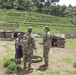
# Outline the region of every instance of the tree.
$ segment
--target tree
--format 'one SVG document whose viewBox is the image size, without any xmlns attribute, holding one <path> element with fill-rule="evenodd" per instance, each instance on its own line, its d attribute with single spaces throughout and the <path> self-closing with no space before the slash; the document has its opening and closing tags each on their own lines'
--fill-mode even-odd
<svg viewBox="0 0 76 75">
<path fill-rule="evenodd" d="M 2 8 L 11 9 L 13 8 L 13 4 L 14 0 L 2 0 Z"/>
<path fill-rule="evenodd" d="M 70 3 L 68 7 L 70 7 L 71 9 L 72 5 Z"/>
<path fill-rule="evenodd" d="M 33 0 L 34 7 L 35 5 L 37 7 L 37 11 L 42 12 L 43 5 L 41 1 L 41 3 L 37 0 Z"/>
<path fill-rule="evenodd" d="M 42 5 L 41 2 L 38 6 L 38 11 L 41 12 L 42 12 L 43 3 Z"/>
<path fill-rule="evenodd" d="M 32 0 L 18 0 L 18 2 L 17 9 L 20 10 L 30 10 L 30 9 L 32 5 Z"/>
<path fill-rule="evenodd" d="M 51 5 L 50 1 L 48 1 L 45 3 L 45 7 L 50 7 L 50 3 Z"/>
<path fill-rule="evenodd" d="M 65 16 L 65 12 L 66 6 L 64 5 L 62 6 L 58 5 L 56 6 L 52 6 L 51 9 L 51 15 L 59 16 L 63 16 L 61 17 Z"/>
<path fill-rule="evenodd" d="M 63 16 L 61 17 L 65 16 L 66 12 L 65 11 L 67 7 L 64 5 L 60 7 L 60 16 Z"/>
<path fill-rule="evenodd" d="M 14 1 L 15 0 L 1 0 L 0 3 L 0 4 L 2 8 L 11 9 L 14 7 L 14 3 L 13 5 Z"/>
</svg>

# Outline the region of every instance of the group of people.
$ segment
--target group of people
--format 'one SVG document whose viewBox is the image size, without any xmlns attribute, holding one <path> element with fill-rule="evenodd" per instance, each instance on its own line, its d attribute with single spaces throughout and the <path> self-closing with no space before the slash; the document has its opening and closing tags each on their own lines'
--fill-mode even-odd
<svg viewBox="0 0 76 75">
<path fill-rule="evenodd" d="M 22 36 L 19 32 L 17 35 L 17 37 L 15 43 L 15 48 L 16 50 L 15 57 L 19 63 L 20 61 L 21 63 L 21 59 L 23 56 L 24 68 L 24 69 L 28 68 L 28 70 L 32 70 L 35 69 L 31 67 L 33 54 L 33 50 L 37 51 L 36 50 L 36 48 L 34 36 L 32 34 L 32 27 L 29 27 L 28 30 L 28 32 Z M 48 59 L 49 61 L 48 55 L 51 45 L 51 38 L 49 30 L 50 32 L 50 30 L 48 26 L 47 26 L 45 27 L 44 28 L 45 35 L 44 33 L 43 38 L 43 55 L 45 64 L 43 65 L 42 66 L 46 68 L 48 68 L 49 64 L 48 61 L 49 63 Z M 26 63 L 28 63 L 28 67 L 27 64 Z"/>
</svg>

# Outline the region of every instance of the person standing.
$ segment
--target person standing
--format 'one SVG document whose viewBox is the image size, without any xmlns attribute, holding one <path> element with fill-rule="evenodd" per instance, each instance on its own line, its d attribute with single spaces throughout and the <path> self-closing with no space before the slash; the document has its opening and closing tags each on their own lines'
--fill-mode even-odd
<svg viewBox="0 0 76 75">
<path fill-rule="evenodd" d="M 45 64 L 43 66 L 46 68 L 48 68 L 49 63 L 48 65 L 49 59 L 48 55 L 51 45 L 51 35 L 49 31 L 50 31 L 50 30 L 48 26 L 47 25 L 44 29 L 45 34 L 43 36 L 43 56 Z"/>
<path fill-rule="evenodd" d="M 16 50 L 15 57 L 17 60 L 17 62 L 21 62 L 21 58 L 23 57 L 22 46 L 22 36 L 19 32 L 17 35 L 17 37 L 15 41 L 15 48 Z"/>
<path fill-rule="evenodd" d="M 32 27 L 29 27 L 28 29 L 28 33 L 24 35 L 23 39 L 25 42 L 25 44 L 23 41 L 23 51 L 24 49 L 23 53 L 24 57 L 23 55 L 24 65 L 24 69 L 26 69 L 27 68 L 26 63 L 27 61 L 28 63 L 28 70 L 32 70 L 35 69 L 31 67 L 32 62 L 33 50 L 34 48 L 36 50 L 35 42 L 34 38 L 32 34 Z M 26 40 L 27 41 L 25 41 L 25 40 Z"/>
</svg>

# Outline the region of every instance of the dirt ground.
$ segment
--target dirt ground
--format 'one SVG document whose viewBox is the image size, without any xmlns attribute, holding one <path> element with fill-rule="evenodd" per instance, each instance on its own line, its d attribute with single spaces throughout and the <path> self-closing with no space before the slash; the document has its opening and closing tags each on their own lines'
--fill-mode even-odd
<svg viewBox="0 0 76 75">
<path fill-rule="evenodd" d="M 76 48 L 71 48 L 73 49 L 67 48 L 51 48 L 49 54 L 49 69 L 55 72 L 58 71 L 56 72 L 60 72 L 60 75 L 66 75 L 66 72 L 67 70 L 70 71 L 70 74 L 67 75 L 76 75 L 74 73 L 76 70 L 76 68 L 73 67 L 74 61 L 75 63 L 76 57 L 75 58 L 74 53 L 76 53 Z M 36 72 L 44 73 L 41 75 L 48 75 L 43 67 L 40 66 L 44 64 L 45 63 L 41 62 L 39 63 L 34 63 L 32 64 L 34 68 L 34 71 L 32 71 L 28 72 L 27 70 L 23 70 L 17 75 L 35 75 Z M 7 55 L 6 51 L 3 46 L 4 44 L 3 40 L 2 42 L 1 40 L 0 47 L 0 58 Z M 61 59 L 65 57 L 68 57 L 73 59 L 73 63 L 71 64 L 63 62 L 61 62 Z M 42 45 L 41 45 L 37 43 L 36 42 L 37 48 L 38 53 L 42 54 L 39 56 L 44 56 L 42 55 L 43 49 Z M 6 75 L 6 69 L 4 68 L 3 67 L 1 64 L 0 69 L 0 75 Z M 51 75 L 50 73 L 49 75 Z"/>
</svg>

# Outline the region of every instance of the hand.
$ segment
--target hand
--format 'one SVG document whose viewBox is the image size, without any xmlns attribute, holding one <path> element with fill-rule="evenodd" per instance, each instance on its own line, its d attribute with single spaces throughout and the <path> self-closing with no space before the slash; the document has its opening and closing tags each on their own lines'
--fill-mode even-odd
<svg viewBox="0 0 76 75">
<path fill-rule="evenodd" d="M 37 54 L 37 51 L 36 52 Z"/>
<path fill-rule="evenodd" d="M 36 52 L 37 54 L 37 52 L 36 48 L 34 48 Z"/>
</svg>

